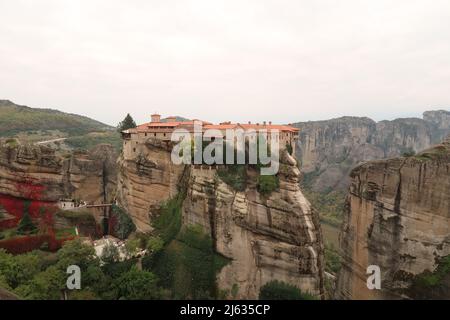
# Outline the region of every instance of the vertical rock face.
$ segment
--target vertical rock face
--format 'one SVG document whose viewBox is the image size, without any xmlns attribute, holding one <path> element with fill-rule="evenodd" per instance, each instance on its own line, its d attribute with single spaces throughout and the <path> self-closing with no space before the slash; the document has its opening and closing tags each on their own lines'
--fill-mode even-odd
<svg viewBox="0 0 450 320">
<path fill-rule="evenodd" d="M 439 284 L 439 289 L 418 293 L 415 284 L 419 276 L 436 271 L 442 258 L 450 255 L 450 140 L 412 157 L 368 162 L 354 169 L 351 174 L 351 180 L 344 217 L 344 221 L 341 233 L 341 246 L 344 257 L 343 266 L 339 275 L 337 290 L 337 298 L 348 299 L 380 299 L 430 297 L 450 298 L 450 286 L 442 279 L 443 283 Z M 366 268 L 370 265 L 378 265 L 381 269 L 381 290 L 368 290 L 366 283 L 367 279 Z"/>
<path fill-rule="evenodd" d="M 235 191 L 217 177 L 214 170 L 192 168 L 188 191 L 183 207 L 183 225 L 200 224 L 206 232 L 211 234 L 216 251 L 232 261 L 223 268 L 218 276 L 218 284 L 221 289 L 230 292 L 237 287 L 236 298 L 257 299 L 261 286 L 272 280 L 279 280 L 296 286 L 303 291 L 318 295 L 323 294 L 323 251 L 320 227 L 317 214 L 313 212 L 309 203 L 303 195 L 299 187 L 299 171 L 293 158 L 286 154 L 280 177 L 280 188 L 264 198 L 256 189 L 256 185 L 250 182 L 245 191 L 239 192 Z"/>
<path fill-rule="evenodd" d="M 415 118 L 398 119 L 391 121 L 384 121 L 376 122 L 368 118 L 346 117 L 324 121 L 305 122 L 295 124 L 300 130 L 299 148 L 297 148 L 297 156 L 301 161 L 303 171 L 312 177 L 312 186 L 317 191 L 324 191 L 329 188 L 345 190 L 349 184 L 348 176 L 352 168 L 360 162 L 398 156 L 404 152 L 412 150 L 418 152 L 438 143 L 450 133 L 450 111 L 428 111 L 423 114 L 423 119 Z"/>
<path fill-rule="evenodd" d="M 116 180 L 117 174 L 115 161 L 117 157 L 112 147 L 108 145 L 99 145 L 94 150 L 87 153 L 73 154 L 67 157 L 58 156 L 53 149 L 42 146 L 31 145 L 9 144 L 1 143 L 0 148 L 0 195 L 34 200 L 54 202 L 62 198 L 75 198 L 84 200 L 88 202 L 99 203 L 105 201 L 112 201 L 115 195 Z M 37 187 L 40 192 L 34 192 Z"/>
<path fill-rule="evenodd" d="M 118 197 L 121 206 L 125 208 L 141 231 L 151 230 L 150 220 L 160 203 L 177 194 L 179 185 L 184 181 L 186 196 L 182 208 L 182 222 L 184 226 L 194 224 L 199 225 L 212 237 L 215 251 L 230 259 L 230 263 L 222 269 L 217 278 L 220 289 L 232 292 L 234 297 L 243 298 L 258 298 L 260 287 L 271 280 L 279 280 L 295 285 L 304 291 L 319 295 L 324 292 L 323 275 L 323 249 L 321 233 L 317 215 L 303 195 L 299 187 L 299 172 L 295 159 L 286 154 L 280 169 L 280 188 L 269 196 L 263 197 L 257 190 L 255 181 L 249 182 L 245 191 L 241 192 L 235 191 L 219 178 L 214 167 L 208 166 L 174 165 L 170 157 L 171 143 L 148 139 L 145 143 L 136 145 L 135 156 L 126 160 L 122 155 L 119 160 Z M 257 175 L 249 169 L 248 175 Z"/>
<path fill-rule="evenodd" d="M 162 141 L 155 139 L 148 139 L 146 143 L 137 145 L 136 157 L 129 159 L 125 159 L 122 153 L 118 161 L 119 173 L 117 193 L 117 198 L 122 207 L 131 215 L 139 231 L 147 231 L 151 230 L 149 214 L 150 216 L 153 206 L 158 206 L 161 202 L 174 196 L 177 192 L 177 186 L 184 172 L 184 165 L 177 166 L 172 164 L 171 157 L 171 143 Z"/>
</svg>

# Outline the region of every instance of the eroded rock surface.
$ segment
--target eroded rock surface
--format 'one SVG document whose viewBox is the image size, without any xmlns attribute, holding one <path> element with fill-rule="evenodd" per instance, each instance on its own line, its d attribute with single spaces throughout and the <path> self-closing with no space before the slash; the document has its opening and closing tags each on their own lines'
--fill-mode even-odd
<svg viewBox="0 0 450 320">
<path fill-rule="evenodd" d="M 354 167 L 364 161 L 401 156 L 405 152 L 418 152 L 442 141 L 450 132 L 450 112 L 441 110 L 439 111 L 428 111 L 423 114 L 423 119 L 415 118 L 408 118 L 376 122 L 368 118 L 350 117 L 344 117 L 332 120 L 304 122 L 295 124 L 300 130 L 299 146 L 297 150 L 297 156 L 302 165 L 302 171 L 308 175 L 312 188 L 317 191 L 337 190 L 346 190 L 350 183 L 349 174 Z"/>
<path fill-rule="evenodd" d="M 210 166 L 174 165 L 170 159 L 171 143 L 148 138 L 145 143 L 137 144 L 132 156 L 126 159 L 123 154 L 119 160 L 118 199 L 121 206 L 125 208 L 141 231 L 151 231 L 151 220 L 161 202 L 175 196 L 179 191 L 180 185 L 186 194 L 182 209 L 182 225 L 201 225 L 204 231 L 211 235 L 216 252 L 230 259 L 230 263 L 223 268 L 218 276 L 218 284 L 220 289 L 229 293 L 233 292 L 236 298 L 258 298 L 260 287 L 271 280 L 279 280 L 295 285 L 305 292 L 321 296 L 324 292 L 323 273 L 323 249 L 321 233 L 317 215 L 303 195 L 299 187 L 300 172 L 293 157 L 286 155 L 280 169 L 280 188 L 265 198 L 256 190 L 256 182 L 250 180 L 245 191 L 237 192 L 220 179 L 216 172 L 216 168 Z M 249 169 L 249 176 L 257 174 Z"/>
<path fill-rule="evenodd" d="M 272 280 L 279 280 L 299 287 L 302 291 L 318 295 L 323 294 L 323 248 L 320 227 L 317 214 L 313 212 L 309 203 L 300 190 L 298 181 L 300 173 L 293 158 L 287 155 L 280 174 L 280 189 L 265 197 L 258 192 L 255 185 L 250 182 L 245 191 L 239 192 L 234 190 L 217 177 L 215 170 L 201 169 L 192 169 L 187 196 L 183 206 L 183 225 L 200 224 L 213 238 L 216 251 L 232 261 L 222 269 L 218 277 L 219 288 L 230 292 L 237 287 L 236 298 L 257 299 L 262 285 Z"/>
<path fill-rule="evenodd" d="M 351 174 L 351 182 L 345 211 L 341 237 L 341 248 L 344 255 L 343 266 L 339 275 L 337 290 L 337 298 L 348 299 L 437 298 L 450 298 L 450 282 L 445 278 L 432 289 L 419 292 L 415 284 L 422 274 L 436 271 L 441 260 L 450 254 L 450 139 L 415 156 L 368 162 L 354 169 Z M 382 278 L 382 290 L 368 290 L 366 283 L 367 278 L 366 269 L 370 265 L 376 265 L 381 268 Z"/>
<path fill-rule="evenodd" d="M 153 208 L 156 210 L 163 201 L 167 200 L 176 195 L 178 191 L 177 186 L 185 170 L 183 165 L 176 166 L 172 163 L 170 155 L 171 146 L 170 142 L 165 142 L 155 139 L 148 139 L 146 143 L 137 145 L 136 150 L 135 157 L 129 159 L 125 159 L 123 153 L 118 160 L 119 173 L 117 193 L 117 198 L 122 207 L 130 214 L 139 230 L 145 232 L 151 230 L 150 217 Z"/>
<path fill-rule="evenodd" d="M 112 147 L 108 145 L 100 145 L 90 152 L 69 154 L 65 157 L 56 154 L 54 150 L 44 146 L 23 144 L 14 141 L 8 143 L 0 142 L 0 195 L 42 201 L 55 202 L 62 198 L 71 198 L 83 200 L 92 203 L 110 202 L 114 200 L 117 176 L 116 165 L 116 155 Z"/>
</svg>

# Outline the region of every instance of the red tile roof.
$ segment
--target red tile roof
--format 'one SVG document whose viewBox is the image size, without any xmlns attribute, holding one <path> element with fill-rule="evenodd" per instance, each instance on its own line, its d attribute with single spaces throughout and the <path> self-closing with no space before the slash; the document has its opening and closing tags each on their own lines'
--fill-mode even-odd
<svg viewBox="0 0 450 320">
<path fill-rule="evenodd" d="M 188 121 L 161 122 L 151 122 L 142 124 L 133 129 L 125 130 L 130 133 L 144 132 L 148 132 L 152 129 L 159 128 L 173 129 L 179 126 L 183 127 L 185 126 L 189 127 L 194 125 L 194 121 L 199 121 L 203 122 L 203 129 L 216 129 L 220 130 L 233 129 L 240 127 L 244 129 L 244 130 L 253 129 L 257 131 L 265 129 L 266 130 L 275 130 L 293 132 L 298 132 L 299 129 L 289 125 L 258 124 L 251 124 L 229 123 L 224 123 L 216 125 L 209 122 L 198 120 L 192 120 Z"/>
</svg>

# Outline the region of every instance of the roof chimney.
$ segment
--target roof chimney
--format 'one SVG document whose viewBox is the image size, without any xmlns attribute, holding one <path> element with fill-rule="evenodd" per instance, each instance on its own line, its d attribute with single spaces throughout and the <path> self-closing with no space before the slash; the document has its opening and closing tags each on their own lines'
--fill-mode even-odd
<svg viewBox="0 0 450 320">
<path fill-rule="evenodd" d="M 263 125 L 266 125 L 266 121 L 263 121 Z"/>
<path fill-rule="evenodd" d="M 248 121 L 248 124 L 251 124 L 251 121 Z"/>
<path fill-rule="evenodd" d="M 272 121 L 269 121 L 269 125 L 272 125 Z"/>
<path fill-rule="evenodd" d="M 151 122 L 160 122 L 161 116 L 158 114 L 152 114 L 151 117 Z"/>
</svg>

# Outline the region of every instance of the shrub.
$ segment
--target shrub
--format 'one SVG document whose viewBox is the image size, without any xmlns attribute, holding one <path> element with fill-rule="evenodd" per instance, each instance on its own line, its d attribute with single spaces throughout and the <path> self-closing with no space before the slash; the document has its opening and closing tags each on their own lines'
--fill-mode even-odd
<svg viewBox="0 0 450 320">
<path fill-rule="evenodd" d="M 117 247 L 113 244 L 108 244 L 103 247 L 101 255 L 101 260 L 105 263 L 112 263 L 119 260 L 119 252 Z"/>
<path fill-rule="evenodd" d="M 142 300 L 159 299 L 161 296 L 161 290 L 157 286 L 157 277 L 152 273 L 148 271 L 139 271 L 136 267 L 132 267 L 129 271 L 121 275 L 118 279 L 114 281 L 116 286 L 118 289 L 120 298 L 130 300 Z"/>
<path fill-rule="evenodd" d="M 315 297 L 307 293 L 303 293 L 301 290 L 294 286 L 276 280 L 267 283 L 261 288 L 259 298 L 261 300 L 314 300 Z"/>
<path fill-rule="evenodd" d="M 232 188 L 237 191 L 244 191 L 246 187 L 246 181 L 247 177 L 245 165 L 226 165 L 225 167 L 218 170 L 217 173 L 220 179 Z"/>
<path fill-rule="evenodd" d="M 262 175 L 258 177 L 257 188 L 260 193 L 264 195 L 268 195 L 279 187 L 279 180 L 277 176 L 273 175 Z"/>
<path fill-rule="evenodd" d="M 402 157 L 410 157 L 415 156 L 416 153 L 414 149 L 410 148 L 406 149 L 401 152 Z"/>
</svg>

